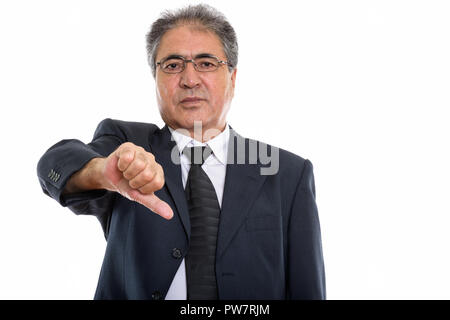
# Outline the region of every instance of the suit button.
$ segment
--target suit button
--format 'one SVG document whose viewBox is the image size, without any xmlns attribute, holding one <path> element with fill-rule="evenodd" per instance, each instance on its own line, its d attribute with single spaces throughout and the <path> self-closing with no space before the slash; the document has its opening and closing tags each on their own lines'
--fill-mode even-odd
<svg viewBox="0 0 450 320">
<path fill-rule="evenodd" d="M 172 251 L 172 254 L 173 258 L 178 259 L 180 259 L 182 257 L 182 253 L 180 249 L 176 248 L 175 247 Z"/>
<path fill-rule="evenodd" d="M 152 299 L 155 300 L 161 300 L 162 297 L 160 292 L 158 291 L 156 291 L 152 293 Z"/>
</svg>

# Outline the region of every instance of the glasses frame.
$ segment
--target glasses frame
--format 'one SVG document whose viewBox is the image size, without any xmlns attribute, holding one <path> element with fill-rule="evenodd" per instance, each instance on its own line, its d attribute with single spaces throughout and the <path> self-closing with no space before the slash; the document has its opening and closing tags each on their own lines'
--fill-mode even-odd
<svg viewBox="0 0 450 320">
<path fill-rule="evenodd" d="M 213 72 L 218 70 L 221 64 L 222 65 L 226 65 L 231 68 L 232 68 L 232 66 L 229 62 L 221 60 L 216 56 L 209 54 L 202 54 L 197 56 L 192 59 L 186 59 L 185 57 L 178 55 L 171 55 L 162 59 L 158 62 L 157 61 L 156 66 L 159 66 L 161 70 L 162 71 L 167 74 L 177 74 L 183 72 L 186 68 L 188 62 L 191 62 L 193 65 L 195 70 L 199 72 Z M 203 71 L 199 70 L 197 65 L 194 60 L 199 58 L 213 58 L 217 60 L 219 64 L 219 65 L 216 69 L 208 71 Z M 170 72 L 164 71 L 163 67 L 162 69 L 162 64 L 169 59 L 179 59 L 183 61 L 184 62 L 182 70 L 178 72 Z"/>
</svg>

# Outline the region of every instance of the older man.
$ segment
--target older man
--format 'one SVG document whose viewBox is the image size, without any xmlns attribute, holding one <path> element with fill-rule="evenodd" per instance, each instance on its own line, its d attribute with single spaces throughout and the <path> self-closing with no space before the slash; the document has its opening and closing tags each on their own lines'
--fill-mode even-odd
<svg viewBox="0 0 450 320">
<path fill-rule="evenodd" d="M 47 151 L 38 163 L 38 177 L 44 192 L 77 214 L 95 215 L 101 223 L 108 242 L 95 298 L 104 299 L 325 299 L 325 279 L 313 174 L 311 162 L 293 154 L 240 136 L 227 124 L 226 117 L 234 94 L 238 47 L 234 30 L 222 14 L 209 6 L 197 5 L 166 13 L 153 24 L 147 36 L 149 62 L 156 81 L 157 100 L 161 116 L 166 125 L 161 129 L 152 124 L 105 119 L 99 125 L 90 144 L 75 140 L 62 140 Z M 269 163 L 274 170 L 264 171 Z"/>
</svg>

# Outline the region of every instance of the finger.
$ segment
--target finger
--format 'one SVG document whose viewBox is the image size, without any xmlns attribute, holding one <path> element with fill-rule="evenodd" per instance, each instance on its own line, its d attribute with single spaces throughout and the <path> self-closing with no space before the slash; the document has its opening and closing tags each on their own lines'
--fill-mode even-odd
<svg viewBox="0 0 450 320">
<path fill-rule="evenodd" d="M 123 175 L 125 179 L 130 180 L 134 179 L 136 176 L 146 168 L 149 162 L 142 153 L 136 152 L 133 160 L 126 169 L 126 170 L 123 171 Z"/>
<path fill-rule="evenodd" d="M 150 183 L 155 178 L 157 173 L 156 173 L 154 169 L 152 169 L 150 165 L 147 165 L 146 167 L 133 178 L 129 181 L 129 185 L 134 189 L 138 189 Z M 150 193 L 152 192 L 147 192 Z"/>
<path fill-rule="evenodd" d="M 129 165 L 133 162 L 135 155 L 135 150 L 128 145 L 126 145 L 123 147 L 118 149 L 116 154 L 119 158 L 118 163 L 118 169 L 123 172 L 127 169 Z"/>
<path fill-rule="evenodd" d="M 138 188 L 139 191 L 143 194 L 150 194 L 156 191 L 161 189 L 164 185 L 165 181 L 164 182 L 164 177 L 160 174 L 156 174 L 152 180 L 146 184 Z"/>
<path fill-rule="evenodd" d="M 144 189 L 145 190 L 144 194 L 148 194 L 160 189 L 164 184 L 164 174 L 161 167 L 158 163 L 154 162 L 147 165 L 144 170 L 143 170 L 137 175 L 129 181 L 130 186 L 135 189 L 139 189 L 150 183 L 152 183 Z M 150 191 L 149 187 L 154 184 L 154 186 Z M 139 190 L 142 192 L 144 190 Z"/>
</svg>

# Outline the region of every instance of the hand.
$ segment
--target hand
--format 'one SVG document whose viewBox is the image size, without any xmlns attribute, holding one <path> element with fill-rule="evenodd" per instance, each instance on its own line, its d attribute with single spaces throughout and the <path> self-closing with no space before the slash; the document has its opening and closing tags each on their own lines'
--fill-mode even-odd
<svg viewBox="0 0 450 320">
<path fill-rule="evenodd" d="M 126 142 L 121 145 L 106 158 L 101 159 L 100 165 L 101 175 L 104 178 L 103 183 L 103 187 L 108 190 L 117 192 L 129 199 L 138 202 L 164 218 L 169 219 L 173 218 L 173 212 L 169 205 L 157 197 L 154 192 L 162 188 L 165 182 L 163 168 L 156 162 L 153 154 L 145 151 L 142 147 L 137 146 L 130 142 Z"/>
</svg>

